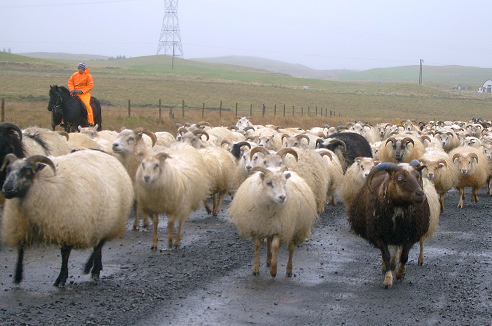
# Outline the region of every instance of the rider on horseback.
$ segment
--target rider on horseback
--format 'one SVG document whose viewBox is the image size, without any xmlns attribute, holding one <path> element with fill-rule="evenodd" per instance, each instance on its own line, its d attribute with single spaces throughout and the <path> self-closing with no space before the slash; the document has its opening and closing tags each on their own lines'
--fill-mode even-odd
<svg viewBox="0 0 492 326">
<path fill-rule="evenodd" d="M 82 101 L 85 105 L 87 110 L 88 120 L 90 124 L 94 125 L 94 121 L 93 112 L 90 102 L 91 96 L 90 92 L 94 84 L 93 79 L 90 73 L 90 70 L 86 67 L 85 63 L 81 62 L 78 66 L 78 71 L 72 74 L 72 75 L 68 81 L 68 87 L 72 95 L 77 95 Z"/>
</svg>

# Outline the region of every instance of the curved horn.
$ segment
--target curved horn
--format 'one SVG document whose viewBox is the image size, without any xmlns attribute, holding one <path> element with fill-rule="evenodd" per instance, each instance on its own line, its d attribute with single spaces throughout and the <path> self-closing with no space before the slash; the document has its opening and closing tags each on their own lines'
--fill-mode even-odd
<svg viewBox="0 0 492 326">
<path fill-rule="evenodd" d="M 160 152 L 156 154 L 155 155 L 154 157 L 160 160 L 165 159 L 171 158 L 171 156 L 167 153 L 164 152 Z"/>
<path fill-rule="evenodd" d="M 178 128 L 177 133 L 177 134 L 182 135 L 182 133 L 186 133 L 187 131 L 188 130 L 184 127 L 182 126 Z"/>
<path fill-rule="evenodd" d="M 154 133 L 145 128 L 137 128 L 133 130 L 135 134 L 140 135 L 145 134 L 151 138 L 152 142 L 152 146 L 153 148 L 156 142 L 157 142 L 157 138 Z"/>
<path fill-rule="evenodd" d="M 57 131 L 58 135 L 59 133 L 60 135 L 65 137 L 68 142 L 69 139 L 69 134 L 67 132 L 63 131 Z"/>
<path fill-rule="evenodd" d="M 441 164 L 441 163 L 445 165 L 447 168 L 447 162 L 443 159 L 439 159 L 438 161 L 437 159 L 437 164 Z"/>
<path fill-rule="evenodd" d="M 307 142 L 309 146 L 310 140 L 310 139 L 307 135 L 303 134 L 300 134 L 295 137 L 295 138 L 299 140 L 302 138 L 304 138 L 308 141 Z"/>
<path fill-rule="evenodd" d="M 476 153 L 470 153 L 467 155 L 471 158 L 475 158 L 478 164 L 478 157 Z"/>
<path fill-rule="evenodd" d="M 282 144 L 285 137 L 290 137 L 288 134 L 284 133 L 285 134 L 282 134 L 281 138 L 281 142 Z"/>
<path fill-rule="evenodd" d="M 8 122 L 4 122 L 0 123 L 0 128 L 11 129 L 17 132 L 18 135 L 20 140 L 22 140 L 22 132 L 21 130 L 16 124 Z"/>
<path fill-rule="evenodd" d="M 41 155 L 35 155 L 28 157 L 26 160 L 30 162 L 31 164 L 42 163 L 48 165 L 52 169 L 54 174 L 56 174 L 56 169 L 54 164 L 48 157 Z"/>
<path fill-rule="evenodd" d="M 322 144 L 324 143 L 324 139 L 320 138 L 319 137 L 316 141 L 316 143 L 315 147 L 318 148 L 319 148 L 319 144 L 321 143 Z"/>
<path fill-rule="evenodd" d="M 333 159 L 332 152 L 327 149 L 317 149 L 316 151 L 319 155 L 324 156 L 326 155 L 329 156 L 331 161 L 333 161 Z"/>
<path fill-rule="evenodd" d="M 242 129 L 245 131 L 246 131 L 250 129 L 254 129 L 252 130 L 255 131 L 255 128 L 251 126 L 248 126 Z"/>
<path fill-rule="evenodd" d="M 207 126 L 212 127 L 210 123 L 206 121 L 201 121 L 197 123 L 196 122 L 196 126 L 200 127 L 203 126 Z"/>
<path fill-rule="evenodd" d="M 244 142 L 239 142 L 235 144 L 232 146 L 231 153 L 236 159 L 240 159 L 240 156 L 241 150 L 240 150 L 242 146 L 248 146 L 251 150 L 251 145 L 249 142 L 243 141 Z"/>
<path fill-rule="evenodd" d="M 431 142 L 431 138 L 427 135 L 422 135 L 420 138 L 423 143 L 425 139 L 426 140 L 429 142 Z"/>
<path fill-rule="evenodd" d="M 224 144 L 232 145 L 232 143 L 226 139 L 224 139 L 225 140 L 222 140 L 220 145 L 222 148 L 223 143 Z"/>
<path fill-rule="evenodd" d="M 393 143 L 397 140 L 393 137 L 389 137 L 386 141 L 385 145 L 386 147 L 387 143 L 391 141 Z"/>
<path fill-rule="evenodd" d="M 3 171 L 5 168 L 9 163 L 18 159 L 16 155 L 12 153 L 8 153 L 4 158 L 3 163 L 2 161 L 2 166 L 0 167 L 0 171 Z"/>
<path fill-rule="evenodd" d="M 283 148 L 276 152 L 276 155 L 279 155 L 281 157 L 285 156 L 286 154 L 290 154 L 294 156 L 296 160 L 297 163 L 298 159 L 298 154 L 294 149 L 290 148 Z"/>
<path fill-rule="evenodd" d="M 329 144 L 333 144 L 334 145 L 334 149 L 339 146 L 343 146 L 343 150 L 345 153 L 347 149 L 346 144 L 345 142 L 339 139 L 334 139 L 332 142 L 331 140 Z"/>
<path fill-rule="evenodd" d="M 402 140 L 405 144 L 405 145 L 409 143 L 410 141 L 414 147 L 415 145 L 414 140 L 410 137 L 406 137 Z"/>
<path fill-rule="evenodd" d="M 232 125 L 227 129 L 231 130 L 232 129 L 239 130 L 239 128 L 237 126 L 233 125 Z"/>
<path fill-rule="evenodd" d="M 454 163 L 455 159 L 460 157 L 461 156 L 460 153 L 455 153 L 452 158 L 452 159 Z"/>
<path fill-rule="evenodd" d="M 193 133 L 195 136 L 198 135 L 202 135 L 202 134 L 206 136 L 207 137 L 206 140 L 207 142 L 209 139 L 209 134 L 205 131 L 200 129 L 198 130 L 194 130 Z"/>
<path fill-rule="evenodd" d="M 403 169 L 397 164 L 389 162 L 384 162 L 386 163 L 381 163 L 375 166 L 371 169 L 371 171 L 367 177 L 367 186 L 372 193 L 371 183 L 374 176 L 374 175 L 380 171 L 397 171 Z"/>
<path fill-rule="evenodd" d="M 250 171 L 253 172 L 259 171 L 265 174 L 267 174 L 271 172 L 271 171 L 264 167 L 258 166 L 251 168 Z"/>
<path fill-rule="evenodd" d="M 251 150 L 250 153 L 250 159 L 252 159 L 253 155 L 259 152 L 263 153 L 265 155 L 270 155 L 270 153 L 265 147 L 261 146 L 257 146 Z"/>
</svg>

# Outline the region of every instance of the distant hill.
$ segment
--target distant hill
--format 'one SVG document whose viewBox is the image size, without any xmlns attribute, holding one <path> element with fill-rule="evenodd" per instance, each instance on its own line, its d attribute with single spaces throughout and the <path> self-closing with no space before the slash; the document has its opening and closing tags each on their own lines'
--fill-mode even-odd
<svg viewBox="0 0 492 326">
<path fill-rule="evenodd" d="M 96 55 L 84 54 L 80 54 L 60 53 L 38 52 L 32 52 L 30 53 L 18 53 L 18 55 L 34 58 L 40 59 L 57 60 L 76 60 L 80 61 L 101 60 L 107 60 L 110 58 L 107 56 Z"/>
<path fill-rule="evenodd" d="M 300 64 L 295 64 L 274 60 L 262 58 L 246 56 L 222 56 L 224 57 L 202 58 L 192 58 L 191 60 L 209 63 L 215 63 L 235 65 L 270 71 L 281 74 L 287 74 L 294 77 L 301 78 L 323 79 L 328 80 L 338 80 L 338 75 L 341 74 L 355 72 L 350 70 L 319 70 L 310 68 Z"/>
</svg>

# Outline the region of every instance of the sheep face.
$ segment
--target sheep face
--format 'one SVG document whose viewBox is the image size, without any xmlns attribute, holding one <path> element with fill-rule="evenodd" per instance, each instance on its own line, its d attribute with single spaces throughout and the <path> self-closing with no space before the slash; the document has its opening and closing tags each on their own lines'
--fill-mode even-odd
<svg viewBox="0 0 492 326">
<path fill-rule="evenodd" d="M 424 166 L 423 170 L 422 171 L 423 176 L 432 181 L 433 180 L 439 175 L 441 169 L 447 166 L 447 164 L 445 160 L 441 159 L 437 160 L 433 160 L 421 159 L 420 161 Z"/>
<path fill-rule="evenodd" d="M 259 172 L 262 183 L 265 190 L 265 195 L 269 198 L 274 202 L 279 204 L 283 204 L 287 201 L 286 186 L 287 179 L 289 179 L 291 175 L 290 173 L 278 172 Z"/>
<path fill-rule="evenodd" d="M 125 130 L 121 131 L 117 139 L 112 145 L 112 150 L 116 153 L 121 154 L 125 154 L 132 153 L 135 146 L 136 146 L 137 140 L 137 136 L 133 131 L 128 129 L 129 130 Z"/>
<path fill-rule="evenodd" d="M 52 167 L 52 168 L 55 173 L 55 168 L 51 160 L 43 156 L 39 155 L 32 156 L 26 159 L 18 159 L 12 154 L 8 154 L 5 158 L 1 168 L 7 168 L 7 177 L 2 188 L 2 192 L 6 199 L 10 199 L 18 197 L 19 198 L 23 198 L 28 192 L 35 178 L 37 172 L 43 169 L 46 164 Z"/>
<path fill-rule="evenodd" d="M 468 174 L 472 174 L 476 167 L 478 163 L 478 158 L 476 154 L 474 153 L 456 153 L 453 157 L 453 161 L 457 167 L 460 173 L 465 175 Z"/>
<path fill-rule="evenodd" d="M 366 180 L 371 171 L 372 168 L 376 165 L 380 163 L 379 160 L 373 158 L 365 157 L 356 157 L 354 163 L 357 164 L 357 168 L 359 172 L 360 177 L 364 180 Z"/>
<path fill-rule="evenodd" d="M 145 184 L 151 184 L 159 178 L 161 171 L 162 167 L 165 163 L 166 158 L 167 159 L 171 157 L 166 153 L 159 153 L 152 156 L 153 155 L 140 154 L 142 160 L 140 167 L 142 171 L 142 179 Z"/>
<path fill-rule="evenodd" d="M 394 158 L 395 158 L 397 162 L 401 162 L 405 160 L 406 156 L 413 150 L 414 141 L 410 138 L 408 137 L 401 140 L 396 140 L 393 138 L 388 139 L 386 143 L 387 145 L 390 141 L 391 143 L 392 149 L 394 154 Z M 409 145 L 411 142 L 412 146 Z"/>
</svg>

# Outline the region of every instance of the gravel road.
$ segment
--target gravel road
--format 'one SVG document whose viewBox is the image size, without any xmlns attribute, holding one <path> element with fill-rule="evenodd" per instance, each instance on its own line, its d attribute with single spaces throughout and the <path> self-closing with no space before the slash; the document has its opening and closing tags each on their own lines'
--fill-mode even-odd
<svg viewBox="0 0 492 326">
<path fill-rule="evenodd" d="M 379 251 L 350 232 L 343 205 L 327 206 L 314 229 L 310 241 L 296 248 L 294 255 L 294 275 L 291 279 L 284 276 L 287 259 L 286 247 L 282 246 L 279 255 L 279 275 L 274 279 L 270 277 L 263 253 L 260 276 L 254 277 L 251 272 L 254 254 L 252 240 L 239 237 L 234 226 L 228 223 L 225 214 L 227 201 L 218 217 L 208 217 L 203 209 L 193 213 L 185 226 L 181 249 L 167 250 L 166 245 L 166 221 L 163 215 L 159 227 L 160 235 L 159 250 L 151 252 L 152 230 L 131 231 L 132 217 L 128 223 L 128 230 L 125 236 L 106 245 L 103 249 L 103 270 L 97 283 L 82 273 L 82 268 L 91 251 L 72 251 L 66 288 L 60 289 L 52 286 L 58 274 L 61 261 L 58 247 L 40 247 L 28 249 L 25 256 L 24 281 L 19 285 L 13 285 L 12 280 L 16 257 L 16 249 L 0 246 L 0 325 L 308 325 L 492 325 L 492 198 L 481 189 L 479 204 L 470 204 L 470 192 L 468 188 L 464 209 L 457 209 L 458 191 L 450 191 L 445 199 L 446 211 L 441 215 L 440 226 L 435 238 L 427 241 L 425 266 L 417 266 L 418 245 L 411 249 L 406 278 L 389 289 L 383 289 Z"/>
</svg>

